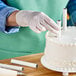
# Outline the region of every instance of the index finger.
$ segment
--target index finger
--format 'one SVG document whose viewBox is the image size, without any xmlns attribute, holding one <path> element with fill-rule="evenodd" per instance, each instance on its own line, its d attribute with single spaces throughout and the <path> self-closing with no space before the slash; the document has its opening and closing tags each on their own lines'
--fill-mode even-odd
<svg viewBox="0 0 76 76">
<path fill-rule="evenodd" d="M 51 19 L 51 18 L 44 14 L 44 21 L 53 28 L 58 31 L 59 31 L 59 26 L 54 22 L 55 21 Z"/>
</svg>

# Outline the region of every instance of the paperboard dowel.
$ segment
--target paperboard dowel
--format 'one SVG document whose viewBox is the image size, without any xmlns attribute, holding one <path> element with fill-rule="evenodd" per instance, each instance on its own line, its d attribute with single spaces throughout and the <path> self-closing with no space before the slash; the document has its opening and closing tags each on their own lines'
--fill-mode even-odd
<svg viewBox="0 0 76 76">
<path fill-rule="evenodd" d="M 17 76 L 17 71 L 10 70 L 8 69 L 0 68 L 0 76 Z"/>
<path fill-rule="evenodd" d="M 26 76 L 25 74 L 21 72 L 17 72 L 17 75 Z"/>
<path fill-rule="evenodd" d="M 20 71 L 23 71 L 24 68 L 19 66 L 17 66 L 5 64 L 0 63 L 0 67 L 4 68 L 9 69 Z"/>
<path fill-rule="evenodd" d="M 58 38 L 61 38 L 61 20 L 57 20 L 57 24 L 59 28 Z"/>
<path fill-rule="evenodd" d="M 16 64 L 17 64 L 30 67 L 37 68 L 38 66 L 38 64 L 28 62 L 24 61 L 17 60 L 13 59 L 11 59 L 11 63 Z"/>
<path fill-rule="evenodd" d="M 63 30 L 66 31 L 67 29 L 67 8 L 64 8 L 63 11 Z"/>
</svg>

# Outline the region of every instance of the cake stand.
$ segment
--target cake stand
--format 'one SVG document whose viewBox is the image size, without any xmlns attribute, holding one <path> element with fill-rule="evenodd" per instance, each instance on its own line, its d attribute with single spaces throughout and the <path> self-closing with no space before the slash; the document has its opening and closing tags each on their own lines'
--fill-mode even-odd
<svg viewBox="0 0 76 76">
<path fill-rule="evenodd" d="M 45 59 L 45 56 L 42 56 L 41 61 L 42 65 L 47 68 L 54 71 L 61 72 L 62 72 L 62 75 L 65 76 L 69 76 L 69 73 L 76 73 L 76 68 L 75 67 L 69 68 L 60 68 L 52 66 L 48 63 L 47 62 Z"/>
</svg>

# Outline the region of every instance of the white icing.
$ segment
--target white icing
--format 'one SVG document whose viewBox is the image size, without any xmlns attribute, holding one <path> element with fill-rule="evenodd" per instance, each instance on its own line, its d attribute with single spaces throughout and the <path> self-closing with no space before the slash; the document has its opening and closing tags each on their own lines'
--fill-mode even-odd
<svg viewBox="0 0 76 76">
<path fill-rule="evenodd" d="M 75 44 L 76 42 L 76 27 L 72 26 L 74 27 L 69 27 L 68 26 L 67 31 L 63 31 L 62 29 L 61 38 L 57 38 L 55 34 L 49 33 L 49 35 L 47 35 L 51 38 L 49 39 L 57 43 L 68 44 Z"/>
</svg>

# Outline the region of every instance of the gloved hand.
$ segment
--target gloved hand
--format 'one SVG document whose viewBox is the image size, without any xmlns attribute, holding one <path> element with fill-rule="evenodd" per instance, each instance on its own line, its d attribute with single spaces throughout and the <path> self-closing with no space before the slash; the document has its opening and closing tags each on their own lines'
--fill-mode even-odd
<svg viewBox="0 0 76 76">
<path fill-rule="evenodd" d="M 18 25 L 25 27 L 25 26 L 29 26 L 31 30 L 32 29 L 34 32 L 39 33 L 40 33 L 40 32 L 48 30 L 52 32 L 57 34 L 59 30 L 59 28 L 57 24 L 50 18 L 45 14 L 43 12 L 39 12 L 29 11 L 21 10 L 23 11 L 19 11 L 16 15 L 16 21 Z"/>
</svg>

